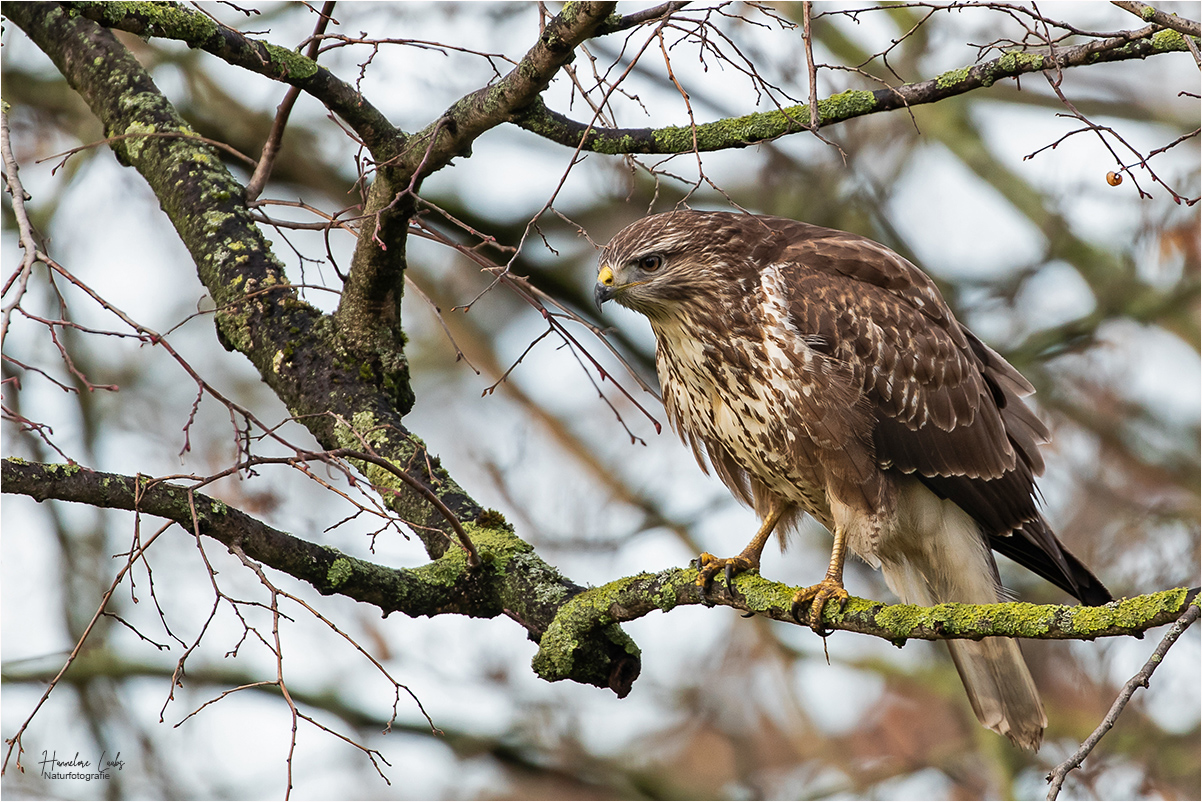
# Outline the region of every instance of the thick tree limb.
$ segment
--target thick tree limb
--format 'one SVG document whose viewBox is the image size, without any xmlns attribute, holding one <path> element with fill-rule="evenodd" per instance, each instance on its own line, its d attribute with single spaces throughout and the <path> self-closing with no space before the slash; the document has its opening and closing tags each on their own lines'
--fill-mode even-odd
<svg viewBox="0 0 1202 802">
<path fill-rule="evenodd" d="M 197 531 L 232 548 L 237 546 L 250 558 L 310 584 L 324 595 L 337 594 L 378 607 L 386 615 L 398 611 L 412 617 L 451 613 L 488 618 L 504 614 L 525 626 L 531 639 L 538 642 L 566 599 L 583 590 L 535 555 L 531 546 L 504 528 L 465 523 L 483 562 L 479 569 L 470 568 L 465 550 L 450 549 L 434 562 L 415 569 L 389 568 L 275 529 L 217 499 L 175 483 L 94 471 L 75 465 L 47 465 L 6 457 L 0 464 L 2 493 L 88 504 L 103 508 L 128 510 L 173 520 L 188 532 Z M 588 656 L 568 678 L 612 690 L 625 697 L 640 670 L 639 649 L 617 626 L 592 631 L 577 645 Z"/>
<path fill-rule="evenodd" d="M 460 98 L 434 122 L 408 139 L 396 158 L 379 162 L 364 212 L 368 219 L 362 227 L 347 283 L 343 290 L 336 319 L 343 335 L 355 353 L 366 360 L 394 360 L 404 344 L 398 315 L 404 285 L 405 245 L 409 222 L 416 208 L 416 193 L 423 179 L 449 164 L 452 158 L 470 154 L 471 144 L 482 134 L 508 120 L 517 110 L 530 104 L 547 86 L 558 71 L 573 58 L 575 48 L 591 36 L 599 24 L 613 12 L 613 2 L 567 3 L 547 24 L 538 39 L 513 70 L 498 81 Z M 399 363 L 394 370 L 407 381 L 407 373 Z"/>
<path fill-rule="evenodd" d="M 1150 26 L 1124 35 L 1055 50 L 1055 56 L 1029 52 L 1008 52 L 997 59 L 947 72 L 931 80 L 873 91 L 849 91 L 817 101 L 818 122 L 823 127 L 860 116 L 936 102 L 989 86 L 1002 79 L 1052 69 L 1063 69 L 1103 62 L 1141 59 L 1164 53 L 1189 50 L 1185 38 L 1176 31 Z M 689 126 L 631 129 L 598 128 L 571 119 L 546 107 L 540 99 L 511 121 L 518 126 L 563 145 L 606 154 L 671 154 L 745 147 L 809 129 L 811 110 L 807 104 Z"/>
<path fill-rule="evenodd" d="M 234 29 L 221 25 L 206 15 L 176 3 L 138 3 L 78 2 L 65 9 L 53 3 L 39 4 L 41 14 L 78 14 L 104 26 L 146 37 L 167 38 L 185 42 L 189 47 L 201 49 L 233 65 L 293 86 L 312 95 L 341 117 L 356 132 L 379 162 L 394 156 L 405 140 L 405 135 L 355 89 L 312 60 L 292 50 L 246 36 Z"/>
<path fill-rule="evenodd" d="M 657 610 L 668 611 L 679 605 L 715 603 L 793 623 L 790 608 L 796 589 L 749 573 L 736 577 L 734 594 L 716 584 L 708 601 L 699 593 L 694 569 L 674 569 L 620 579 L 598 588 L 581 589 L 541 562 L 527 544 L 509 533 L 469 527 L 483 560 L 483 571 L 471 571 L 463 551 L 455 548 L 431 564 L 415 569 L 395 569 L 362 560 L 277 530 L 217 500 L 176 484 L 90 471 L 77 466 L 47 465 L 6 458 L 2 463 L 3 492 L 124 509 L 164 517 L 245 552 L 247 556 L 312 585 L 325 595 L 335 593 L 379 607 L 384 613 L 399 612 L 416 617 L 450 613 L 489 618 L 504 613 L 524 624 L 540 648 L 533 662 L 536 673 L 550 681 L 570 679 L 628 692 L 638 670 L 638 648 L 614 626 Z M 841 613 L 828 607 L 823 617 L 826 628 L 877 636 L 901 645 L 910 639 L 934 640 L 996 636 L 1062 640 L 1131 635 L 1177 620 L 1199 591 L 1180 588 L 1095 607 L 1011 603 L 987 605 L 945 604 L 929 608 L 850 599 Z M 611 651 L 624 648 L 628 659 L 613 661 Z"/>
</svg>

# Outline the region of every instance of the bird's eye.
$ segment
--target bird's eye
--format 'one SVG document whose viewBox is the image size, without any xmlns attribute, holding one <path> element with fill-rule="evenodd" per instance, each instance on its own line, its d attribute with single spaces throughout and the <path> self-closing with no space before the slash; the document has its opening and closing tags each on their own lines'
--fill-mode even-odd
<svg viewBox="0 0 1202 802">
<path fill-rule="evenodd" d="M 639 269 L 645 272 L 652 272 L 658 270 L 663 264 L 663 257 L 658 254 L 649 254 L 638 259 L 636 263 Z"/>
</svg>

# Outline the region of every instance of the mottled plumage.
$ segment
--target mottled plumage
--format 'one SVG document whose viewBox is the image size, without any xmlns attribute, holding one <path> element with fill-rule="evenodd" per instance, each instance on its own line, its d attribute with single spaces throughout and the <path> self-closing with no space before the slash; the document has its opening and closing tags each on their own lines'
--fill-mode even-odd
<svg viewBox="0 0 1202 802">
<path fill-rule="evenodd" d="M 826 580 L 798 595 L 798 603 L 813 600 L 810 625 L 820 628 L 823 603 L 847 597 L 841 583 L 844 545 L 884 573 L 891 588 L 906 602 L 928 605 L 948 601 L 985 603 L 999 600 L 998 577 L 990 546 L 1089 604 L 1106 603 L 1111 596 L 1096 578 L 1057 541 L 1035 504 L 1034 478 L 1044 470 L 1038 447 L 1049 438 L 1047 429 L 1021 400 L 1033 388 L 1016 370 L 956 321 L 932 281 L 904 258 L 867 238 L 781 218 L 681 210 L 645 218 L 622 230 L 601 253 L 597 302 L 610 298 L 647 316 L 657 337 L 656 363 L 669 420 L 705 469 L 707 461 L 721 480 L 764 519 L 764 526 L 741 555 L 723 560 L 702 554 L 701 583 L 708 583 L 717 572 L 758 568 L 760 551 L 771 532 L 789 526 L 802 511 L 811 514 L 836 536 Z M 1038 747 L 1046 721 L 1037 692 L 1014 641 L 948 642 L 980 721 L 1028 749 Z"/>
</svg>

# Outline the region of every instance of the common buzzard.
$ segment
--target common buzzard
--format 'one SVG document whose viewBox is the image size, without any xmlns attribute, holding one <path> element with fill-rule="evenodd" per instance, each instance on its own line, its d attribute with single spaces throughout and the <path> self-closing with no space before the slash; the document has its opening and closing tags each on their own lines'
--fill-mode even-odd
<svg viewBox="0 0 1202 802">
<path fill-rule="evenodd" d="M 847 548 L 881 571 L 902 602 L 927 606 L 944 602 L 992 603 L 1002 598 L 992 547 L 1089 605 L 1104 604 L 1113 598 L 1099 580 L 1058 541 L 1036 506 L 1034 477 L 1044 469 L 1038 446 L 1048 440 L 1048 430 L 1021 399 L 1034 391 L 1021 374 L 956 320 L 930 278 L 897 253 L 864 237 L 776 217 L 714 212 L 680 211 L 646 217 L 622 230 L 602 252 L 595 294 L 598 304 L 611 299 L 648 317 L 657 339 L 656 364 L 668 419 L 706 470 L 703 452 L 718 477 L 762 518 L 762 526 L 741 554 L 728 558 L 700 555 L 698 583 L 707 591 L 716 574 L 758 569 L 765 542 L 807 512 L 835 535 L 830 566 L 823 581 L 796 594 L 794 616 L 810 604 L 808 624 L 820 632 L 824 604 L 847 599 L 841 577 Z M 982 641 L 951 640 L 947 643 L 979 721 L 1023 748 L 1038 749 L 1047 720 L 1037 691 L 1015 641 L 991 637 Z"/>
</svg>

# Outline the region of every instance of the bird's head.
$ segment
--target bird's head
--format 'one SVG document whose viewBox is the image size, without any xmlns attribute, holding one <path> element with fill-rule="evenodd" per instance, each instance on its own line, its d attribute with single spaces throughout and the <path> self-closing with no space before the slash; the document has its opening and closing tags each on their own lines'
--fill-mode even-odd
<svg viewBox="0 0 1202 802">
<path fill-rule="evenodd" d="M 662 305 L 659 300 L 655 285 L 663 286 L 671 280 L 664 269 L 668 256 L 657 251 L 648 251 L 620 260 L 602 261 L 594 290 L 594 298 L 599 310 L 606 301 L 613 299 L 623 306 L 648 314 L 659 309 Z"/>
<path fill-rule="evenodd" d="M 714 281 L 720 271 L 724 249 L 736 232 L 730 224 L 736 216 L 730 214 L 689 211 L 679 211 L 645 217 L 620 231 L 601 253 L 594 297 L 598 306 L 611 299 L 624 306 L 654 319 L 673 314 L 683 303 L 705 300 L 714 290 Z"/>
</svg>

